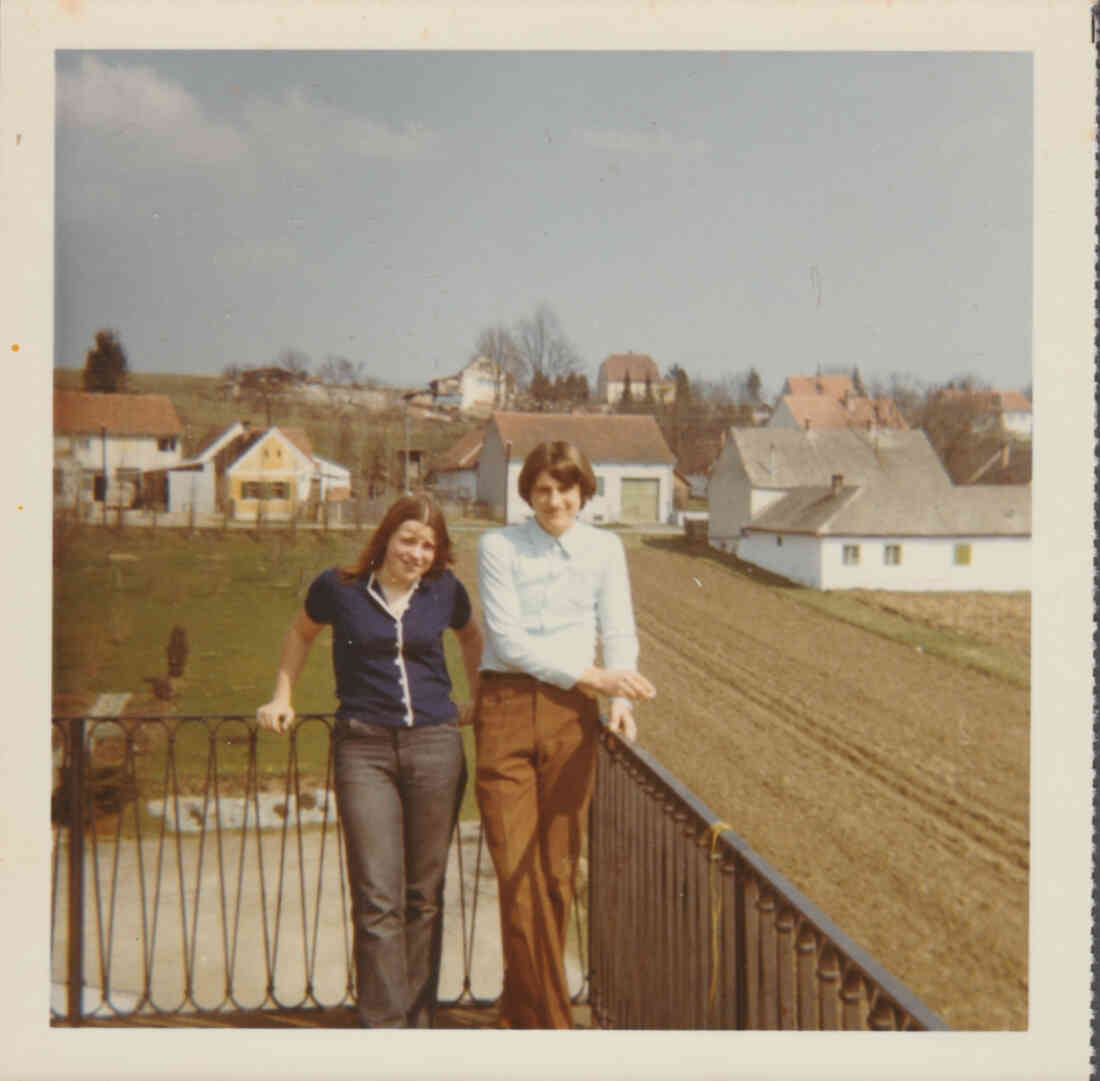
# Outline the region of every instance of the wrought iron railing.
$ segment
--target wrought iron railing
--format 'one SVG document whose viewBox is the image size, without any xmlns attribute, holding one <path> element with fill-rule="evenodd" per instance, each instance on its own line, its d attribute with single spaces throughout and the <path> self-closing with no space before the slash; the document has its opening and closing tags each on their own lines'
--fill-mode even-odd
<svg viewBox="0 0 1100 1081">
<path fill-rule="evenodd" d="M 54 986 L 64 991 L 50 1009 L 55 1023 L 237 1014 L 351 1007 L 355 984 L 342 835 L 332 796 L 331 716 L 304 715 L 286 740 L 261 733 L 247 717 L 56 718 L 51 947 Z M 570 985 L 577 1003 L 589 1002 L 594 1022 L 610 1028 L 943 1028 L 943 1024 L 844 935 L 644 752 L 603 731 L 590 827 L 586 882 L 579 883 L 570 942 Z M 452 846 L 440 1004 L 487 1006 L 499 996 L 501 977 L 495 882 L 478 821 L 461 823 Z"/>
<path fill-rule="evenodd" d="M 859 947 L 649 755 L 604 732 L 591 817 L 589 907 L 591 1008 L 594 1022 L 607 1027 L 657 1029 L 938 1030 L 948 1026 Z"/>
</svg>

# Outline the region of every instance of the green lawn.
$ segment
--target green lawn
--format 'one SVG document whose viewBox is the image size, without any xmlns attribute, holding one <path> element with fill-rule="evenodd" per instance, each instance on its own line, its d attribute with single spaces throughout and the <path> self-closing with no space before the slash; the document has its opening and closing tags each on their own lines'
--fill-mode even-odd
<svg viewBox="0 0 1100 1081">
<path fill-rule="evenodd" d="M 208 715 L 251 715 L 270 697 L 283 636 L 313 577 L 327 567 L 353 561 L 363 541 L 363 535 L 271 532 L 258 539 L 242 533 L 129 530 L 118 534 L 100 528 L 61 526 L 56 532 L 53 619 L 53 691 L 58 712 L 76 712 L 103 692 L 130 692 L 127 714 Z M 331 666 L 331 631 L 326 628 L 317 640 L 297 686 L 293 702 L 298 713 L 331 713 L 336 707 Z M 183 725 L 176 739 L 176 766 L 183 783 L 200 783 L 211 768 L 206 726 Z M 190 646 L 185 672 L 170 703 L 155 698 L 150 680 L 167 674 L 166 648 L 173 626 L 183 626 Z M 299 731 L 299 764 L 304 777 L 324 778 L 327 744 L 323 726 L 306 724 Z M 273 783 L 286 775 L 289 749 L 286 737 L 262 732 L 257 745 L 257 769 Z M 228 726 L 216 744 L 219 779 L 239 775 L 246 767 L 240 726 Z M 445 643 L 457 701 L 468 701 L 468 689 L 455 638 L 448 632 Z M 163 754 L 144 759 L 144 770 L 154 775 L 165 768 Z M 466 743 L 472 771 L 472 731 L 466 731 Z M 464 811 L 473 814 L 472 783 Z"/>
</svg>

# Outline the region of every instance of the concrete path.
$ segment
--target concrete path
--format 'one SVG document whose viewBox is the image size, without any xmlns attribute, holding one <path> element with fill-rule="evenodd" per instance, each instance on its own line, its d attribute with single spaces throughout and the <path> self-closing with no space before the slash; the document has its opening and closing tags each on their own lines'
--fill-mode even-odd
<svg viewBox="0 0 1100 1081">
<path fill-rule="evenodd" d="M 260 831 L 223 828 L 221 843 L 211 829 L 204 835 L 169 832 L 141 840 L 99 841 L 85 859 L 85 1011 L 103 1016 L 134 1011 L 147 985 L 151 1002 L 160 1010 L 253 1009 L 267 1005 L 266 988 L 273 985 L 275 1001 L 282 1007 L 309 1006 L 308 987 L 322 1005 L 338 1005 L 345 997 L 349 981 L 350 926 L 341 888 L 346 873 L 338 861 L 335 830 L 303 829 L 299 838 L 295 830 L 267 829 Z M 479 847 L 477 822 L 462 824 L 461 839 L 452 845 L 445 894 L 444 947 L 439 1000 L 458 999 L 467 971 L 472 995 L 491 1000 L 499 994 L 502 976 L 497 885 L 486 848 Z M 65 880 L 67 833 L 61 831 L 52 939 L 52 1008 L 62 1014 L 66 1008 L 67 902 Z M 568 962 L 571 986 L 576 990 L 582 985 L 582 965 L 572 956 Z"/>
</svg>

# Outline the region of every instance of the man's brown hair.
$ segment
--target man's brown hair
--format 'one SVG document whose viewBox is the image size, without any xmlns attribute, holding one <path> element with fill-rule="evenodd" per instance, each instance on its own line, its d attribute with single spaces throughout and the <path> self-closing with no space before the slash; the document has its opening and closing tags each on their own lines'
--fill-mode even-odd
<svg viewBox="0 0 1100 1081">
<path fill-rule="evenodd" d="M 597 488 L 596 478 L 588 458 L 580 448 L 566 441 L 550 441 L 539 444 L 527 455 L 518 480 L 518 488 L 521 496 L 530 506 L 532 489 L 538 475 L 545 470 L 558 482 L 568 488 L 579 485 L 582 508 L 595 493 Z"/>
</svg>

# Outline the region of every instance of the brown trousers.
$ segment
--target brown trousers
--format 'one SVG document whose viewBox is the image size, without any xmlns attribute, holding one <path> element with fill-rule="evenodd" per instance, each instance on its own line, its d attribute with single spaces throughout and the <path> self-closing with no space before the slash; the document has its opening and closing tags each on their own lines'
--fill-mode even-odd
<svg viewBox="0 0 1100 1081">
<path fill-rule="evenodd" d="M 476 792 L 488 846 L 498 878 L 505 981 L 501 999 L 501 1025 L 512 1028 L 572 1028 L 572 1015 L 563 957 L 574 879 L 594 782 L 599 716 L 597 702 L 576 689 L 565 691 L 525 676 L 483 679 L 475 715 L 477 751 Z"/>
</svg>

